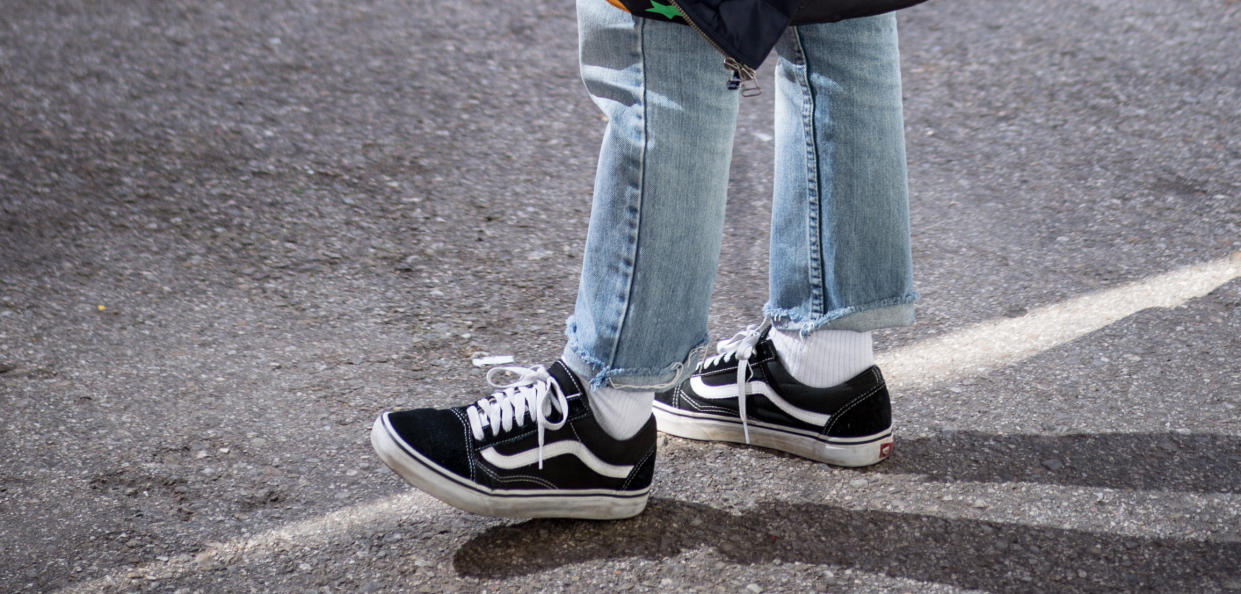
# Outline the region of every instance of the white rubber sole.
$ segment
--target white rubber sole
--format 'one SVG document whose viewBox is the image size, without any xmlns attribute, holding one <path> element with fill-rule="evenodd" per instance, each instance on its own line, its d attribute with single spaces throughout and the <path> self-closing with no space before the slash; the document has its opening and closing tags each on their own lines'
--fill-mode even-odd
<svg viewBox="0 0 1241 594">
<path fill-rule="evenodd" d="M 873 465 L 889 457 L 893 448 L 893 438 L 891 430 L 856 438 L 837 438 L 826 440 L 814 434 L 797 432 L 750 420 L 748 424 L 751 445 L 778 450 L 813 460 L 844 467 L 859 467 Z M 685 411 L 673 408 L 656 401 L 653 408 L 658 430 L 668 434 L 689 439 L 709 441 L 719 441 L 746 444 L 745 435 L 740 420 Z"/>
<path fill-rule="evenodd" d="M 388 423 L 386 413 L 376 419 L 371 431 L 371 444 L 381 460 L 410 484 L 450 505 L 472 513 L 496 517 L 529 518 L 543 517 L 609 520 L 629 518 L 637 515 L 643 511 L 648 500 L 649 488 L 635 491 L 593 490 L 508 489 L 497 491 L 451 473 L 400 442 Z"/>
</svg>

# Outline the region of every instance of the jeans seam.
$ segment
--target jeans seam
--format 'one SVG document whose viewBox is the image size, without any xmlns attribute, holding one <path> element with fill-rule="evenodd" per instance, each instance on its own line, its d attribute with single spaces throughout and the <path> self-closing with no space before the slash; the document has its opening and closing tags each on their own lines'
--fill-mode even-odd
<svg viewBox="0 0 1241 594">
<path fill-rule="evenodd" d="M 809 66 L 799 28 L 793 27 L 792 32 L 797 61 L 797 80 L 802 92 L 802 106 L 801 113 L 803 133 L 805 140 L 805 161 L 807 180 L 807 220 L 806 230 L 808 246 L 808 278 L 812 311 L 819 312 L 825 310 L 825 301 L 824 288 L 826 284 L 824 266 L 825 258 L 822 252 L 821 222 L 823 218 L 822 207 L 822 187 L 818 165 L 820 149 L 815 124 L 816 97 L 809 82 Z"/>
<path fill-rule="evenodd" d="M 615 319 L 612 333 L 616 338 L 612 342 L 605 367 L 610 368 L 616 360 L 622 337 L 622 333 L 629 314 L 638 255 L 637 247 L 640 243 L 642 207 L 645 198 L 646 178 L 646 157 L 649 134 L 648 129 L 647 107 L 648 103 L 647 73 L 645 53 L 645 29 L 646 19 L 634 19 L 636 26 L 636 47 L 639 57 L 641 84 L 642 91 L 639 101 L 638 115 L 641 119 L 641 131 L 637 196 L 636 205 L 630 200 L 626 207 L 632 211 L 628 257 L 622 262 L 626 267 L 622 299 L 618 314 Z"/>
</svg>

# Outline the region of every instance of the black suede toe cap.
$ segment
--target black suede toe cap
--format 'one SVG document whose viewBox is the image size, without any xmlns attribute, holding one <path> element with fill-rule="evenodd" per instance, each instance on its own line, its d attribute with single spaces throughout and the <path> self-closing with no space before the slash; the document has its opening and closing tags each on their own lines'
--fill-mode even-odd
<svg viewBox="0 0 1241 594">
<path fill-rule="evenodd" d="M 389 413 L 388 418 L 397 438 L 410 448 L 447 470 L 463 477 L 471 478 L 468 447 L 470 440 L 468 424 L 453 410 L 415 409 Z"/>
</svg>

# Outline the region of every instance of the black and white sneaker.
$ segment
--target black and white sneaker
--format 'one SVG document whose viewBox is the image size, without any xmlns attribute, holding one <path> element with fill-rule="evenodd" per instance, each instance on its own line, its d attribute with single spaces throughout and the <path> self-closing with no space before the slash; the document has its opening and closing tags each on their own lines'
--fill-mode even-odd
<svg viewBox="0 0 1241 594">
<path fill-rule="evenodd" d="M 549 368 L 497 367 L 488 371 L 488 379 L 499 391 L 468 406 L 445 409 L 417 409 L 380 414 L 372 429 L 370 441 L 381 459 L 411 484 L 454 507 L 489 516 L 618 519 L 635 516 L 645 508 L 653 474 L 657 432 L 653 418 L 634 436 L 623 441 L 611 437 L 597 422 L 577 377 L 559 360 Z M 517 376 L 516 382 L 496 384 L 495 375 L 507 372 Z"/>
<path fill-rule="evenodd" d="M 718 345 L 718 354 L 703 360 L 694 375 L 672 390 L 655 394 L 654 413 L 660 432 L 691 439 L 749 443 L 836 465 L 854 467 L 875 464 L 891 455 L 893 444 L 889 395 L 878 367 L 873 366 L 840 385 L 817 389 L 796 381 L 782 364 L 768 335 L 770 326 L 765 322 L 761 327 L 751 327 Z"/>
</svg>

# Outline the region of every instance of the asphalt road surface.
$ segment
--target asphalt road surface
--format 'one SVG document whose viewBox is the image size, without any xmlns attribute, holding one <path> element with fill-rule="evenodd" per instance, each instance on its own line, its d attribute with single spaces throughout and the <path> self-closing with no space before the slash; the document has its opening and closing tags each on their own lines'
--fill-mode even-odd
<svg viewBox="0 0 1241 594">
<path fill-rule="evenodd" d="M 875 337 L 894 389 L 897 441 L 893 459 L 867 470 L 845 470 L 760 450 L 662 437 L 652 502 L 639 518 L 618 522 L 496 520 L 462 513 L 409 488 L 371 454 L 367 430 L 381 409 L 462 404 L 486 393 L 474 353 L 511 354 L 528 364 L 556 356 L 574 295 L 602 120 L 576 78 L 573 3 L 542 0 L 164 1 L 0 0 L 0 591 L 316 592 L 439 591 L 1241 591 L 1241 243 L 1241 3 L 1236 0 L 1047 0 L 1036 2 L 933 0 L 901 14 L 919 324 Z M 771 141 L 770 91 L 743 104 L 711 330 L 722 338 L 756 319 L 764 297 Z"/>
</svg>

